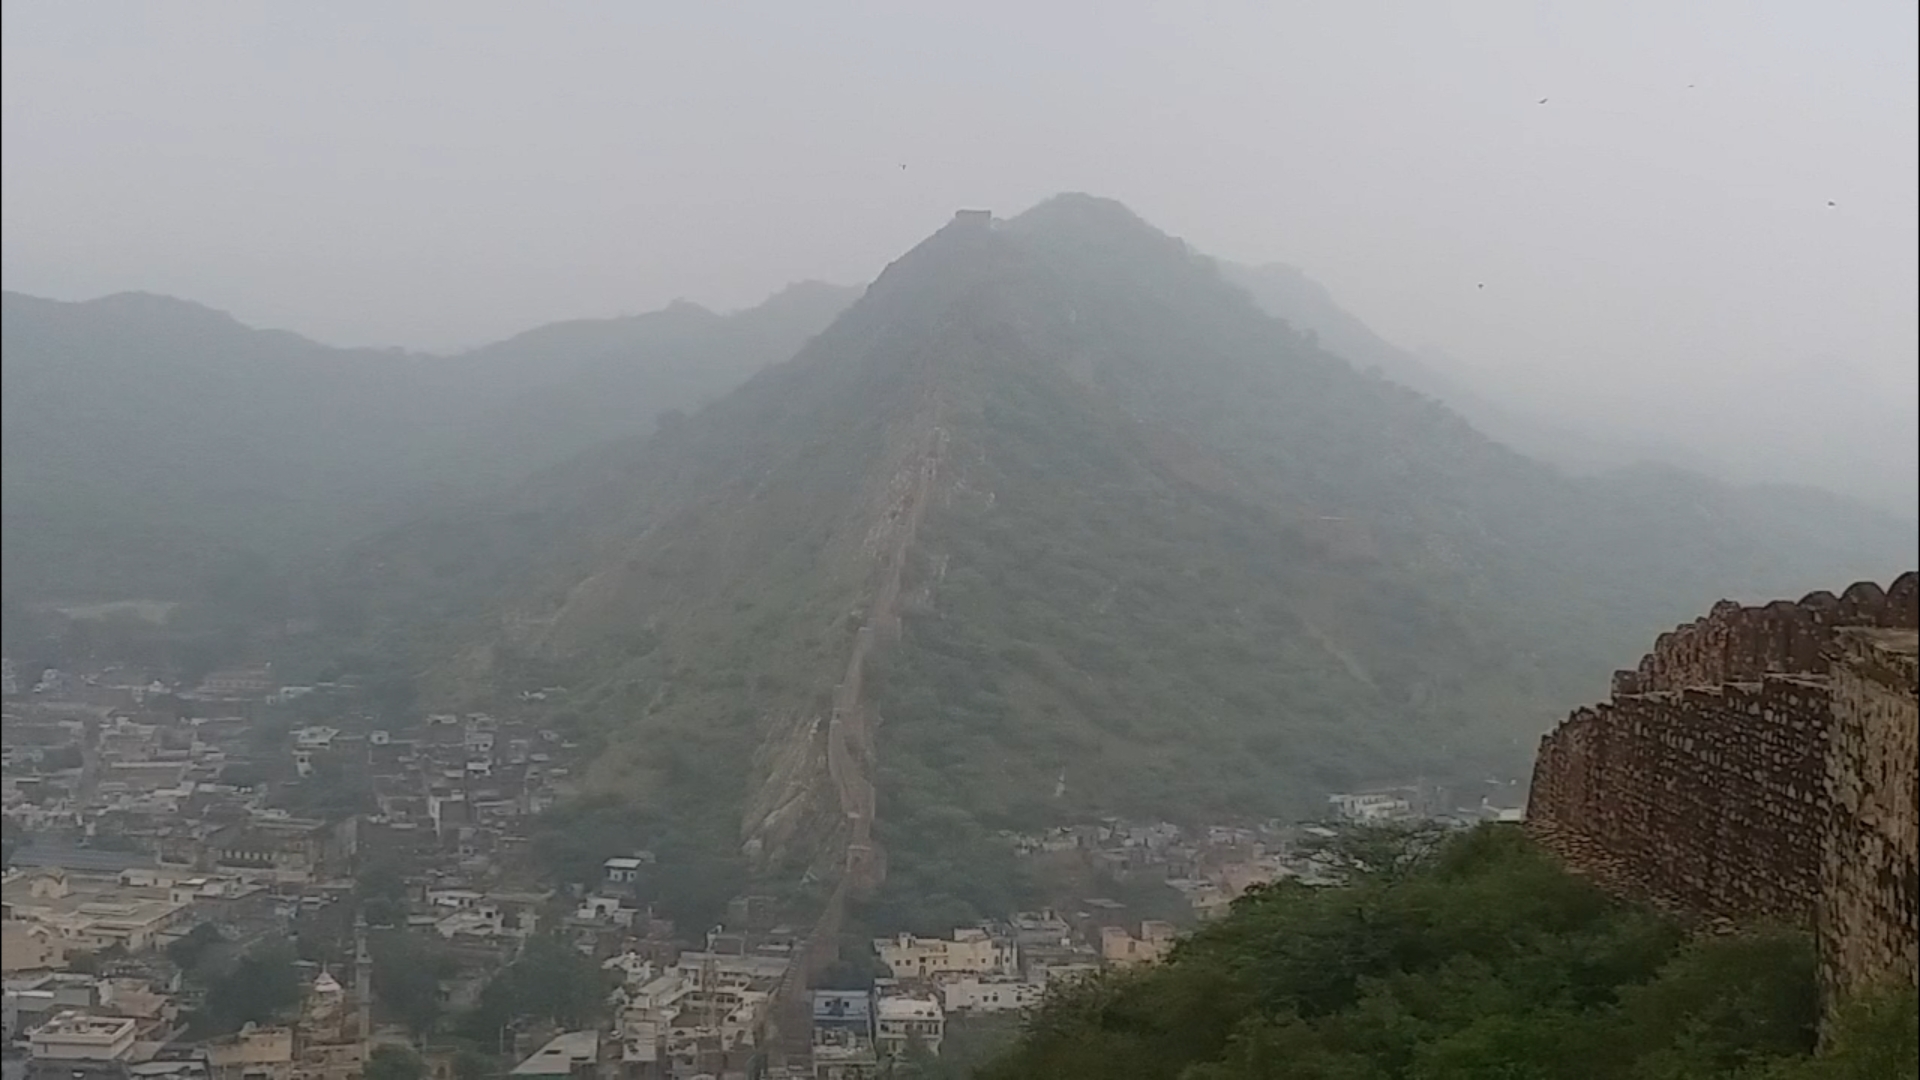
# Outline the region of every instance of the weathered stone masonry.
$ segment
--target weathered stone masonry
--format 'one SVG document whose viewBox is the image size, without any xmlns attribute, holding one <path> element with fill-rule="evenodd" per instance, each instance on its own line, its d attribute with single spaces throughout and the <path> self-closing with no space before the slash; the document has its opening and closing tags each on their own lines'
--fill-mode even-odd
<svg viewBox="0 0 1920 1080">
<path fill-rule="evenodd" d="M 1573 868 L 1617 892 L 1705 919 L 1777 919 L 1817 929 L 1824 983 L 1837 993 L 1890 977 L 1916 982 L 1915 871 L 1920 760 L 1916 760 L 1914 630 L 1920 619 L 1920 575 L 1908 572 L 1884 591 L 1870 583 L 1756 608 L 1722 602 L 1707 617 L 1662 636 L 1636 669 L 1616 673 L 1611 701 L 1577 711 L 1540 743 L 1528 807 L 1528 829 Z"/>
<path fill-rule="evenodd" d="M 1764 917 L 1799 922 L 1809 921 L 1817 888 L 1824 791 L 1823 757 L 1829 723 L 1828 689 L 1820 679 L 1776 675 L 1760 682 L 1615 697 L 1612 702 L 1579 711 L 1547 739 L 1537 760 L 1529 807 L 1529 827 L 1576 865 L 1615 890 L 1706 917 Z"/>
<path fill-rule="evenodd" d="M 1827 792 L 1830 803 L 1817 913 L 1823 983 L 1832 992 L 1897 979 L 1915 982 L 1920 968 L 1920 772 L 1920 718 L 1916 718 L 1916 651 L 1920 651 L 1920 636 L 1913 631 L 1848 630 L 1841 633 L 1833 682 L 1834 719 L 1828 753 Z"/>
</svg>

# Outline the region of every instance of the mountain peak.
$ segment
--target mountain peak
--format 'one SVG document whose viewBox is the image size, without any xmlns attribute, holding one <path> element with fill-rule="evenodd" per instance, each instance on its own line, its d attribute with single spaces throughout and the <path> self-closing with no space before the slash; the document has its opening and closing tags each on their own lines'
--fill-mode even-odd
<svg viewBox="0 0 1920 1080">
<path fill-rule="evenodd" d="M 1034 227 L 1060 223 L 1070 223 L 1084 227 L 1103 227 L 1142 230 L 1158 233 L 1156 229 L 1118 200 L 1082 192 L 1066 192 L 1049 197 L 1016 217 L 1014 221 L 1027 227 Z"/>
<path fill-rule="evenodd" d="M 63 301 L 7 290 L 5 300 L 8 307 L 20 312 L 33 311 L 47 317 L 87 319 L 102 316 L 123 320 L 131 319 L 156 328 L 192 326 L 234 328 L 245 328 L 243 324 L 226 312 L 195 302 L 148 291 L 125 291 L 79 301 Z"/>
<path fill-rule="evenodd" d="M 82 303 L 95 310 L 134 317 L 199 323 L 206 325 L 243 326 L 229 313 L 195 302 L 146 291 L 125 291 L 108 295 Z"/>
</svg>

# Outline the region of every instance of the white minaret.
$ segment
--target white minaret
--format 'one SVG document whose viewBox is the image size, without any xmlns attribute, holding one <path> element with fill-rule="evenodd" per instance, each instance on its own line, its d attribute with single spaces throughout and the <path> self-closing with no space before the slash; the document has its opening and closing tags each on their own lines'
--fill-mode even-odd
<svg viewBox="0 0 1920 1080">
<path fill-rule="evenodd" d="M 358 1037 L 362 1045 L 362 1061 L 367 1060 L 371 1050 L 371 1007 L 372 1001 L 371 976 L 372 964 L 367 936 L 367 925 L 363 913 L 357 911 L 354 925 L 355 937 L 355 996 L 359 1029 Z"/>
</svg>

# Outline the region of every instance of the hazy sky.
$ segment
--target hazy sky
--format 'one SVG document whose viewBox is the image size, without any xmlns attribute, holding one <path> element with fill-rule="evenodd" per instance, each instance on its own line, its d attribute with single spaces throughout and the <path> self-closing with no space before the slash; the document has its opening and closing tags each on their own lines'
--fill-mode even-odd
<svg viewBox="0 0 1920 1080">
<path fill-rule="evenodd" d="M 1807 3 L 1128 3 L 572 3 L 8 3 L 4 7 L 4 277 L 6 288 L 71 299 L 136 288 L 178 295 L 328 341 L 442 347 L 480 342 L 555 318 L 643 311 L 680 296 L 724 308 L 744 305 L 797 278 L 861 282 L 964 205 L 1012 213 L 1062 189 L 1110 195 L 1209 253 L 1302 266 L 1389 338 L 1444 348 L 1511 395 L 1671 435 L 1711 408 L 1694 437 L 1706 450 L 1754 425 L 1769 432 L 1738 450 L 1776 454 L 1785 473 L 1859 467 L 1878 458 L 1912 474 L 1917 328 L 1916 6 L 1910 1 Z"/>
</svg>

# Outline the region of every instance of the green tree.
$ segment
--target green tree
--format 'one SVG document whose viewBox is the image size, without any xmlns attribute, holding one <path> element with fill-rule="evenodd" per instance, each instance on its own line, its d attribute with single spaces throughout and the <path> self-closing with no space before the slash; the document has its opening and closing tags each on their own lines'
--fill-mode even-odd
<svg viewBox="0 0 1920 1080">
<path fill-rule="evenodd" d="M 355 894 L 361 912 L 369 925 L 378 927 L 403 926 L 407 912 L 405 870 L 404 865 L 389 856 L 370 860 L 357 871 Z"/>
<path fill-rule="evenodd" d="M 400 930 L 375 933 L 369 941 L 373 962 L 372 981 L 376 1000 L 388 1015 L 404 1024 L 417 1038 L 430 1031 L 441 1014 L 440 980 L 453 974 L 456 964 L 437 940 Z"/>
<path fill-rule="evenodd" d="M 209 1023 L 217 1030 L 231 1030 L 248 1022 L 267 1023 L 299 1003 L 302 991 L 293 948 L 283 941 L 255 949 L 242 956 L 230 970 L 213 979 L 207 993 L 205 1009 Z"/>
<path fill-rule="evenodd" d="M 528 939 L 517 958 L 493 977 L 483 989 L 478 1004 L 460 1020 L 460 1033 L 482 1046 L 495 1044 L 501 1029 L 509 1023 L 522 1018 L 551 1021 L 566 1028 L 590 1026 L 602 1016 L 612 983 L 608 974 L 557 936 L 545 934 Z"/>
<path fill-rule="evenodd" d="M 1347 885 L 1319 888 L 1287 883 L 1253 891 L 1226 918 L 1194 931 L 1162 965 L 1106 975 L 1056 993 L 1029 1019 L 1016 1046 L 978 1073 L 982 1080 L 1113 1078 L 1117 1080 L 1239 1080 L 1270 1077 L 1417 1080 L 1524 1077 L 1528 1080 L 1664 1080 L 1853 1077 L 1869 1073 L 1840 1071 L 1843 1050 L 1877 1066 L 1912 1048 L 1913 1005 L 1862 1007 L 1827 1059 L 1812 1057 L 1816 1001 L 1812 948 L 1804 933 L 1761 926 L 1725 936 L 1696 937 L 1654 912 L 1615 900 L 1563 871 L 1513 827 L 1487 826 L 1438 840 L 1421 831 L 1361 831 L 1337 848 L 1350 871 Z"/>
<path fill-rule="evenodd" d="M 1827 1034 L 1827 1045 L 1818 1058 L 1784 1061 L 1756 1074 L 1756 1080 L 1920 1080 L 1920 1001 L 1913 986 L 1897 986 L 1866 993 L 1836 1009 Z"/>
<path fill-rule="evenodd" d="M 470 1047 L 462 1047 L 455 1055 L 452 1062 L 452 1069 L 455 1080 L 483 1080 L 495 1071 L 495 1063 L 492 1058 Z"/>
<path fill-rule="evenodd" d="M 426 1065 L 419 1055 L 407 1048 L 388 1044 L 383 1044 L 374 1048 L 369 1056 L 363 1071 L 364 1080 L 422 1080 L 426 1073 Z"/>
<path fill-rule="evenodd" d="M 209 922 L 197 923 L 187 934 L 171 942 L 166 948 L 167 957 L 182 971 L 193 971 L 213 947 L 221 943 L 224 939 L 217 926 Z"/>
</svg>

